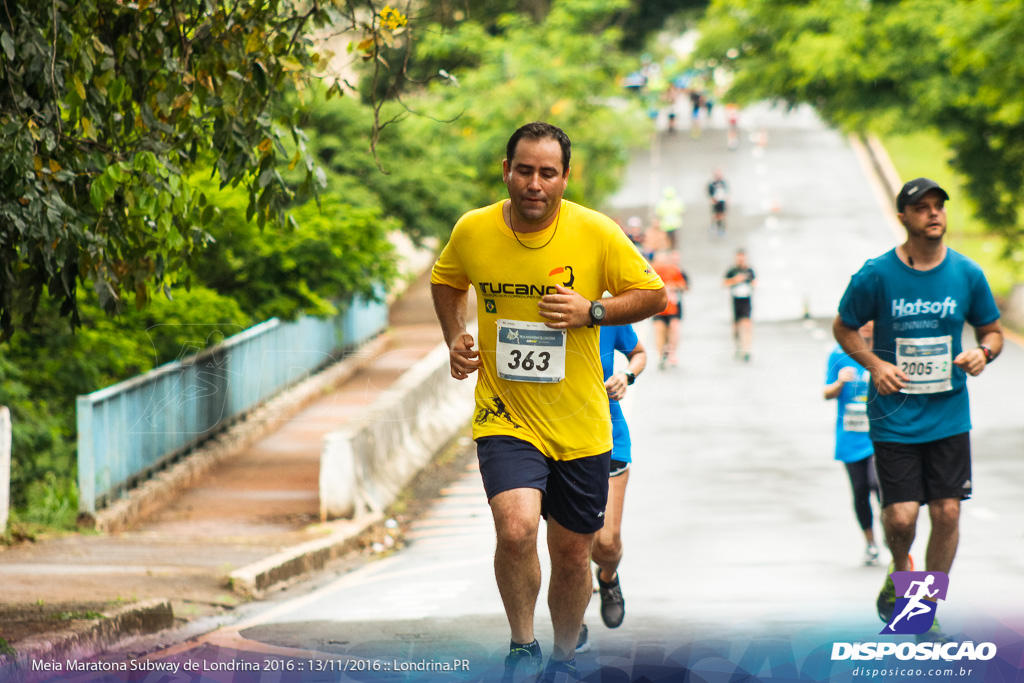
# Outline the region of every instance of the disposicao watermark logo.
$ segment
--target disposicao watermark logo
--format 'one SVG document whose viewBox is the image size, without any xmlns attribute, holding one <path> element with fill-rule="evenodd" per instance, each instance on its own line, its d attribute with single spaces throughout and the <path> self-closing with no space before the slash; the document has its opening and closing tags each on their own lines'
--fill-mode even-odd
<svg viewBox="0 0 1024 683">
<path fill-rule="evenodd" d="M 948 576 L 942 572 L 893 572 L 890 576 L 895 587 L 896 601 L 891 617 L 879 635 L 919 635 L 928 633 L 935 622 L 938 601 L 946 599 L 949 583 Z M 970 661 L 989 660 L 996 656 L 997 648 L 992 642 L 976 643 L 971 641 L 951 642 L 944 639 L 937 642 L 881 642 L 833 643 L 831 660 L 879 660 L 887 656 L 894 656 L 900 660 L 941 660 L 945 661 L 964 660 Z"/>
<path fill-rule="evenodd" d="M 944 572 L 911 571 L 907 572 L 893 572 L 890 577 L 895 587 L 897 598 L 892 615 L 880 634 L 916 635 L 926 633 L 933 625 L 939 600 L 944 600 L 947 594 L 949 581 L 948 577 Z"/>
</svg>

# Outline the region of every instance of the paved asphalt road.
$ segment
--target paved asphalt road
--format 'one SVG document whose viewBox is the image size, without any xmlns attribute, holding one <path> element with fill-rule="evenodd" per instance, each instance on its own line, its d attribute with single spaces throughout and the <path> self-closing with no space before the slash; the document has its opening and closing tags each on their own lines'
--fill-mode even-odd
<svg viewBox="0 0 1024 683">
<path fill-rule="evenodd" d="M 634 440 L 634 464 L 627 494 L 624 530 L 626 554 L 620 570 L 628 614 L 622 627 L 612 632 L 601 625 L 596 597 L 586 614 L 594 650 L 578 658 L 588 680 L 683 680 L 730 681 L 735 670 L 757 674 L 761 680 L 861 680 L 850 669 L 864 662 L 829 662 L 833 642 L 881 639 L 873 605 L 885 569 L 859 566 L 863 543 L 852 510 L 845 472 L 831 457 L 835 405 L 821 399 L 825 359 L 832 342 L 830 326 L 842 290 L 861 262 L 893 246 L 897 239 L 865 169 L 849 142 L 802 109 L 788 115 L 765 108 L 744 112 L 741 149 L 729 152 L 720 126 L 694 140 L 685 132 L 659 135 L 648 152 L 638 154 L 609 213 L 646 216 L 664 186 L 674 185 L 687 205 L 681 242 L 682 264 L 693 280 L 686 300 L 679 368 L 646 371 L 634 387 L 626 405 Z M 413 533 L 414 542 L 399 553 L 338 576 L 325 576 L 248 608 L 241 620 L 151 656 L 151 664 L 200 663 L 212 680 L 231 680 L 213 669 L 251 664 L 262 668 L 245 680 L 281 680 L 273 666 L 291 667 L 284 680 L 461 680 L 490 678 L 509 637 L 491 567 L 493 529 L 477 472 L 471 469 L 451 487 Z M 1019 658 L 1024 628 L 1024 460 L 1024 419 L 1012 383 L 1024 376 L 1024 350 L 1012 344 L 988 373 L 970 382 L 975 428 L 975 499 L 964 505 L 962 540 L 947 602 L 939 608 L 944 628 L 967 639 L 1000 641 L 1001 658 Z M 733 358 L 728 295 L 719 283 L 738 246 L 746 247 L 760 283 L 754 301 L 754 358 L 748 365 Z M 728 236 L 711 238 L 705 186 L 715 168 L 722 168 L 731 191 Z M 993 680 L 993 662 L 987 673 L 975 662 L 941 680 Z M 550 650 L 551 630 L 542 593 L 536 623 L 542 648 Z M 923 517 L 914 553 L 922 559 L 928 524 Z M 651 348 L 649 324 L 638 328 Z"/>
</svg>

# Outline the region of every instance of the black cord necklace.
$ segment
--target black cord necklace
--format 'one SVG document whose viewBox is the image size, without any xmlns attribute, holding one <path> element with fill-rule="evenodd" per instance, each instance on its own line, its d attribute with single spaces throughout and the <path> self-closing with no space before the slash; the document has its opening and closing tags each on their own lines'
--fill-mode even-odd
<svg viewBox="0 0 1024 683">
<path fill-rule="evenodd" d="M 544 244 L 538 247 L 532 247 L 523 243 L 519 238 L 513 224 L 513 209 L 510 201 L 509 206 L 509 225 L 514 237 L 519 244 L 525 248 L 533 250 L 537 250 L 542 249 L 550 244 L 556 234 L 560 219 L 561 200 L 560 202 L 558 212 L 556 215 L 556 220 L 554 229 L 551 236 L 549 238 Z"/>
</svg>

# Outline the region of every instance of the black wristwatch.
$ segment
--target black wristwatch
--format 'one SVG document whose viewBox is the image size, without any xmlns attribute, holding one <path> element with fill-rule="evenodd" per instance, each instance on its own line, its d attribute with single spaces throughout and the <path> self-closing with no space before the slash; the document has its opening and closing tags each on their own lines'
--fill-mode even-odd
<svg viewBox="0 0 1024 683">
<path fill-rule="evenodd" d="M 982 344 L 977 347 L 982 350 L 984 355 L 986 359 L 986 364 L 991 363 L 995 359 L 995 355 L 989 347 L 983 344 Z"/>
<path fill-rule="evenodd" d="M 624 373 L 626 377 L 627 385 L 633 385 L 636 379 L 636 375 L 632 371 L 626 370 Z"/>
<path fill-rule="evenodd" d="M 606 314 L 606 310 L 603 304 L 599 301 L 591 301 L 589 313 L 591 322 L 591 326 L 599 325 L 604 321 Z"/>
</svg>

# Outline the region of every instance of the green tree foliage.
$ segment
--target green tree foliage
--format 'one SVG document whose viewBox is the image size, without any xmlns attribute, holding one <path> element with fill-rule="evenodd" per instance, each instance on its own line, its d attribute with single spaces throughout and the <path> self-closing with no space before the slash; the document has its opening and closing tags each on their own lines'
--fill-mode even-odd
<svg viewBox="0 0 1024 683">
<path fill-rule="evenodd" d="M 45 289 L 77 323 L 79 283 L 94 287 L 101 307 L 108 312 L 120 310 L 126 297 L 144 305 L 153 292 L 172 284 L 209 237 L 205 229 L 215 213 L 205 193 L 184 180 L 194 164 L 211 164 L 221 185 L 244 186 L 248 199 L 246 214 L 260 225 L 282 225 L 293 193 L 278 171 L 288 163 L 304 170 L 304 192 L 313 192 L 318 178 L 314 165 L 301 162 L 301 132 L 287 114 L 275 118 L 274 103 L 293 85 L 299 87 L 327 61 L 311 37 L 318 26 L 346 26 L 363 38 L 356 51 L 370 61 L 393 39 L 401 23 L 393 11 L 377 13 L 372 3 L 272 0 L 228 3 L 217 0 L 62 0 L 28 2 L 5 0 L 0 8 L 0 329 L 9 337 L 21 316 L 31 315 Z"/>
<path fill-rule="evenodd" d="M 607 20 L 628 5 L 624 0 L 556 0 L 541 24 L 524 15 L 505 15 L 501 21 L 501 34 L 491 37 L 482 25 L 467 20 L 452 32 L 428 32 L 418 45 L 418 53 L 435 62 L 451 61 L 476 67 L 452 69 L 453 80 L 435 83 L 432 90 L 442 101 L 427 109 L 439 119 L 455 121 L 444 130 L 452 147 L 481 187 L 478 203 L 494 201 L 501 189 L 500 164 L 509 135 L 518 127 L 533 120 L 546 120 L 565 129 L 573 141 L 572 175 L 566 197 L 596 207 L 615 190 L 620 172 L 628 160 L 629 149 L 647 139 L 649 125 L 638 108 L 618 98 L 616 78 L 626 60 L 616 46 L 622 33 Z"/>
<path fill-rule="evenodd" d="M 537 23 L 543 22 L 549 13 L 553 3 L 548 0 L 467 0 L 455 1 L 446 0 L 427 4 L 417 16 L 419 23 L 436 23 L 450 29 L 467 20 L 481 25 L 491 34 L 501 33 L 501 17 L 508 14 L 519 14 L 527 16 Z M 619 45 L 623 50 L 641 50 L 651 35 L 663 28 L 668 18 L 682 11 L 703 10 L 708 4 L 708 0 L 635 0 L 615 7 L 614 11 L 603 13 L 605 27 L 613 25 L 621 30 Z"/>
<path fill-rule="evenodd" d="M 374 283 L 387 283 L 394 275 L 392 247 L 387 239 L 387 232 L 398 227 L 394 220 L 382 218 L 379 208 L 356 207 L 343 201 L 341 193 L 324 194 L 319 205 L 309 202 L 293 209 L 298 227 L 289 231 L 263 231 L 245 216 L 247 198 L 243 192 L 228 188 L 220 192 L 211 191 L 211 200 L 219 207 L 218 217 L 211 222 L 210 231 L 216 240 L 197 257 L 195 271 L 200 280 L 221 294 L 235 300 L 253 319 L 262 320 L 274 317 L 291 320 L 302 314 L 326 316 L 336 314 L 335 303 L 358 293 L 370 299 L 375 296 Z"/>
<path fill-rule="evenodd" d="M 811 103 L 828 121 L 852 131 L 876 125 L 895 132 L 934 128 L 947 140 L 953 153 L 953 166 L 963 174 L 982 219 L 1008 238 L 1008 249 L 1016 249 L 1024 237 L 1024 221 L 1017 198 L 1024 185 L 1024 0 L 895 0 L 888 2 L 865 2 L 861 0 L 816 0 L 808 2 L 773 0 L 713 0 L 703 23 L 700 56 L 733 62 L 737 71 L 733 94 L 744 101 L 772 97 L 791 103 Z"/>
<path fill-rule="evenodd" d="M 465 163 L 445 145 L 438 143 L 446 134 L 447 125 L 421 116 L 410 115 L 398 102 L 385 103 L 382 109 L 385 119 L 399 121 L 381 130 L 376 158 L 370 154 L 365 141 L 373 125 L 373 107 L 349 97 L 326 100 L 308 108 L 301 123 L 309 137 L 306 146 L 312 156 L 326 170 L 326 188 L 323 195 L 339 195 L 354 204 L 377 207 L 404 232 L 419 244 L 429 237 L 446 237 L 455 222 L 474 200 L 473 176 L 466 171 Z"/>
</svg>

